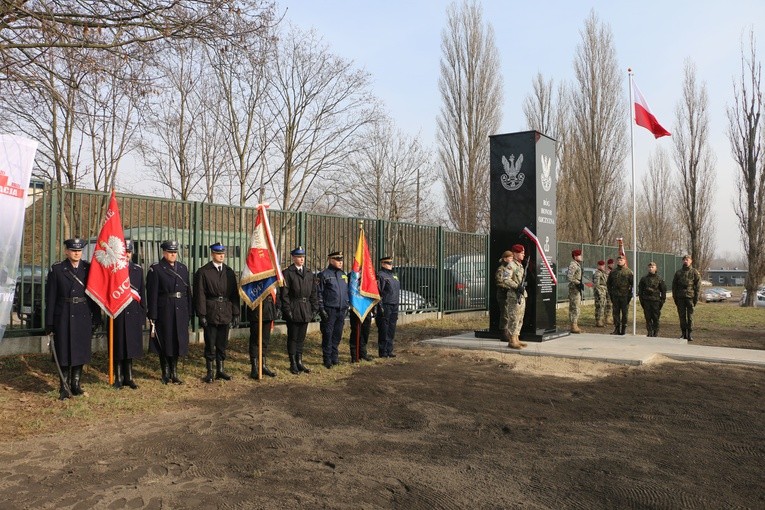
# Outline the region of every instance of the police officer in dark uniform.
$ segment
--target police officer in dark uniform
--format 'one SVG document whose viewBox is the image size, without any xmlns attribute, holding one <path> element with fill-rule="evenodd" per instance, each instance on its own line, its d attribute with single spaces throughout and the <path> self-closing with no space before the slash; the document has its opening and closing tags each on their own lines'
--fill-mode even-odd
<svg viewBox="0 0 765 510">
<path fill-rule="evenodd" d="M 648 274 L 642 277 L 638 285 L 638 294 L 645 317 L 648 337 L 657 337 L 658 335 L 661 310 L 665 302 L 667 290 L 665 282 L 657 273 L 657 267 L 655 262 L 648 263 Z"/>
<path fill-rule="evenodd" d="M 55 352 L 63 377 L 60 382 L 60 400 L 70 397 L 66 387 L 70 387 L 72 395 L 80 395 L 84 393 L 80 383 L 84 364 L 90 363 L 92 354 L 91 345 L 92 334 L 102 323 L 100 309 L 96 303 L 85 294 L 89 270 L 89 263 L 81 259 L 85 241 L 76 237 L 64 241 L 66 259 L 52 265 L 46 279 L 46 308 L 45 325 L 46 333 L 54 335 Z"/>
<path fill-rule="evenodd" d="M 232 269 L 224 263 L 226 254 L 226 247 L 219 242 L 210 246 L 212 260 L 197 270 L 194 276 L 194 300 L 196 313 L 204 330 L 205 347 L 204 352 L 207 372 L 202 381 L 209 383 L 213 382 L 212 365 L 214 360 L 216 365 L 215 379 L 231 380 L 231 376 L 225 372 L 224 364 L 226 357 L 229 329 L 238 327 L 240 312 L 240 301 L 236 275 Z"/>
<path fill-rule="evenodd" d="M 274 298 L 274 294 L 278 302 L 278 292 L 273 292 L 266 295 L 262 301 L 262 322 L 258 308 L 250 309 L 248 306 L 247 313 L 247 318 L 250 325 L 249 348 L 249 352 L 251 364 L 251 370 L 250 377 L 254 379 L 258 379 L 258 333 L 261 332 L 262 336 L 262 373 L 269 377 L 276 377 L 276 373 L 268 368 L 266 360 L 269 349 L 271 332 L 273 327 L 273 321 L 277 319 L 277 312 L 279 308 L 279 303 L 275 303 Z"/>
<path fill-rule="evenodd" d="M 701 277 L 698 271 L 692 267 L 692 256 L 685 254 L 682 259 L 683 265 L 675 274 L 673 279 L 672 286 L 673 299 L 678 310 L 680 325 L 682 332 L 682 337 L 692 342 L 693 316 L 694 308 L 698 301 L 700 292 L 700 283 Z"/>
<path fill-rule="evenodd" d="M 129 304 L 119 315 L 114 318 L 114 359 L 115 379 L 114 386 L 119 389 L 124 385 L 134 389 L 138 388 L 133 377 L 132 360 L 143 358 L 143 332 L 146 319 L 147 304 L 143 270 L 141 266 L 132 262 L 132 256 L 134 252 L 134 242 L 128 238 L 125 242 L 125 247 L 129 263 L 129 274 L 131 290 L 134 298 Z"/>
<path fill-rule="evenodd" d="M 287 326 L 287 346 L 291 373 L 297 374 L 301 372 L 310 373 L 310 369 L 302 363 L 303 348 L 308 324 L 319 310 L 317 292 L 317 286 L 313 274 L 304 267 L 305 251 L 301 246 L 291 251 L 293 263 L 283 271 L 284 284 L 280 291 L 282 314 Z"/>
<path fill-rule="evenodd" d="M 150 342 L 150 349 L 158 354 L 162 371 L 162 383 L 184 384 L 177 375 L 177 364 L 178 356 L 187 356 L 189 343 L 189 329 L 192 306 L 192 296 L 189 284 L 189 272 L 187 266 L 177 260 L 179 245 L 177 240 L 162 241 L 163 258 L 158 262 L 151 265 L 147 275 L 146 287 L 147 293 L 148 315 L 154 333 Z"/>
<path fill-rule="evenodd" d="M 394 339 L 397 321 L 400 298 L 400 283 L 397 275 L 392 271 L 393 261 L 392 257 L 387 256 L 380 259 L 381 270 L 378 273 L 378 287 L 381 300 L 377 307 L 376 320 L 378 331 L 378 353 L 381 358 L 388 357 L 397 357 L 393 351 L 394 347 Z"/>
<path fill-rule="evenodd" d="M 617 256 L 617 265 L 609 274 L 607 281 L 607 287 L 613 306 L 613 313 L 615 329 L 611 334 L 625 335 L 628 318 L 629 304 L 632 298 L 633 290 L 633 280 L 634 274 L 626 265 L 626 258 L 622 255 Z"/>
<path fill-rule="evenodd" d="M 345 317 L 348 311 L 349 303 L 348 276 L 343 270 L 343 253 L 339 251 L 334 251 L 328 254 L 328 267 L 318 274 L 318 294 L 319 312 L 321 319 L 322 348 L 323 364 L 328 369 L 335 365 L 339 364 L 339 353 L 338 348 L 341 340 Z"/>
</svg>

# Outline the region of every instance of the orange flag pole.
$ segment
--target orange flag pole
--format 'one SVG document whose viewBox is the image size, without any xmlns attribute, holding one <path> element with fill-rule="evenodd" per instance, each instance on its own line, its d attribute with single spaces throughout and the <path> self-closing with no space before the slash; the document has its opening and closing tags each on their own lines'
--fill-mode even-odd
<svg viewBox="0 0 765 510">
<path fill-rule="evenodd" d="M 258 338 L 258 380 L 262 380 L 263 376 L 262 371 L 263 362 L 262 364 L 262 321 L 263 313 L 262 306 L 263 308 L 262 299 L 258 306 L 259 308 Z"/>
<path fill-rule="evenodd" d="M 114 356 L 113 347 L 113 323 L 114 319 L 111 317 L 109 317 L 109 330 L 108 341 L 109 361 L 108 359 L 109 367 L 109 384 L 112 385 L 114 384 L 113 361 Z"/>
</svg>

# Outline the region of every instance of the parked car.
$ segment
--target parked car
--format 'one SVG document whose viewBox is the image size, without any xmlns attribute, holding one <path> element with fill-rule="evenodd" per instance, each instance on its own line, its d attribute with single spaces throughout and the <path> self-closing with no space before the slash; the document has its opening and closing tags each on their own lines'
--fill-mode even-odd
<svg viewBox="0 0 765 510">
<path fill-rule="evenodd" d="M 22 321 L 30 328 L 39 328 L 43 327 L 42 313 L 42 286 L 43 280 L 47 274 L 47 268 L 38 265 L 24 264 L 19 267 L 16 283 L 13 305 L 13 310 Z"/>
<path fill-rule="evenodd" d="M 753 304 L 756 307 L 761 307 L 765 308 L 765 291 L 758 291 L 755 300 Z M 739 305 L 743 306 L 746 299 L 747 293 L 744 289 Z"/>
<path fill-rule="evenodd" d="M 414 292 L 402 289 L 400 292 L 399 313 L 422 313 L 427 307 L 427 303 L 424 297 Z"/>
<path fill-rule="evenodd" d="M 722 294 L 716 291 L 712 288 L 705 288 L 700 294 L 700 300 L 706 302 L 721 302 L 726 300 L 726 297 Z"/>
<path fill-rule="evenodd" d="M 402 289 L 421 295 L 425 300 L 428 308 L 436 307 L 438 303 L 438 273 L 439 269 L 434 266 L 400 266 L 395 268 L 395 272 L 398 276 Z M 442 269 L 443 280 L 442 285 L 444 310 L 459 310 L 469 308 L 469 300 L 468 287 L 464 278 L 455 269 Z"/>
<path fill-rule="evenodd" d="M 444 259 L 444 268 L 455 270 L 466 281 L 468 294 L 468 304 L 473 308 L 486 308 L 487 277 L 486 262 L 485 255 L 481 254 L 469 254 L 467 255 L 452 255 Z"/>
<path fill-rule="evenodd" d="M 731 299 L 732 295 L 731 291 L 721 287 L 712 287 L 711 290 L 718 293 L 726 299 Z"/>
</svg>

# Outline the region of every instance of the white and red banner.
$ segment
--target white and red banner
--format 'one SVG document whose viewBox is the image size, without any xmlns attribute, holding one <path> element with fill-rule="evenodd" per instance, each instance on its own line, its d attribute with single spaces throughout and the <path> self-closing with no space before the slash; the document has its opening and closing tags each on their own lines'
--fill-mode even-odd
<svg viewBox="0 0 765 510">
<path fill-rule="evenodd" d="M 239 294 L 249 308 L 255 309 L 268 293 L 275 294 L 276 287 L 281 287 L 284 281 L 266 212 L 268 205 L 260 204 L 257 208 L 257 216 L 254 230 L 239 286 Z"/>
<path fill-rule="evenodd" d="M 133 299 L 133 294 L 131 290 L 129 274 L 129 262 L 125 247 L 124 233 L 114 190 L 112 190 L 110 201 L 99 236 L 98 236 L 92 257 L 88 278 L 86 292 L 104 311 L 109 317 L 113 318 L 120 314 L 130 303 Z"/>
<path fill-rule="evenodd" d="M 531 239 L 534 243 L 542 259 L 544 265 L 551 277 L 551 278 L 555 285 L 557 285 L 557 278 L 545 253 L 537 237 L 528 227 L 524 227 L 522 233 Z"/>
<path fill-rule="evenodd" d="M 651 112 L 647 102 L 633 80 L 632 83 L 634 102 L 634 112 L 636 124 L 645 128 L 652 132 L 656 139 L 665 136 L 671 136 L 671 133 L 666 130 L 658 121 L 655 116 Z"/>
<path fill-rule="evenodd" d="M 10 320 L 19 266 L 19 259 L 26 207 L 26 194 L 29 184 L 38 142 L 13 135 L 0 135 L 0 209 L 3 219 L 0 226 L 0 341 Z"/>
</svg>

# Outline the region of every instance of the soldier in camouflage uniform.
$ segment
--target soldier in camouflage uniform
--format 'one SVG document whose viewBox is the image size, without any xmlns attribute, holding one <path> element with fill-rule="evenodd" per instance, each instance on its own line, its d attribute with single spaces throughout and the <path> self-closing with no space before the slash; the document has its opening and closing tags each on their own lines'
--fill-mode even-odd
<svg viewBox="0 0 765 510">
<path fill-rule="evenodd" d="M 657 273 L 657 267 L 655 262 L 648 263 L 648 274 L 641 278 L 638 287 L 638 294 L 645 317 L 648 337 L 657 337 L 658 335 L 661 310 L 665 302 L 667 289 L 664 280 Z"/>
<path fill-rule="evenodd" d="M 633 292 L 633 282 L 634 274 L 626 265 L 626 258 L 620 254 L 617 258 L 617 266 L 611 272 L 608 277 L 607 284 L 608 290 L 613 306 L 613 313 L 615 329 L 611 334 L 625 335 L 627 325 L 629 306 Z"/>
<path fill-rule="evenodd" d="M 508 342 L 509 348 L 520 349 L 527 345 L 519 341 L 518 337 L 522 323 L 525 310 L 525 292 L 519 301 L 518 296 L 518 289 L 523 279 L 523 266 L 514 259 L 516 255 L 515 251 L 520 247 L 521 261 L 523 257 L 523 246 L 514 244 L 512 251 L 506 251 L 502 254 L 501 263 L 495 275 L 497 286 L 497 295 L 500 313 L 499 327 L 501 340 Z"/>
<path fill-rule="evenodd" d="M 673 299 L 678 309 L 680 324 L 682 332 L 682 337 L 692 342 L 693 316 L 694 308 L 697 303 L 699 298 L 701 277 L 698 271 L 692 267 L 692 259 L 690 255 L 684 255 L 683 260 L 683 267 L 676 272 L 673 279 L 672 287 Z"/>
<path fill-rule="evenodd" d="M 597 264 L 597 268 L 593 276 L 596 327 L 605 327 L 605 310 L 607 302 L 607 275 L 605 271 L 605 262 L 601 259 Z"/>
<path fill-rule="evenodd" d="M 570 333 L 578 333 L 582 332 L 578 325 L 578 319 L 580 315 L 581 303 L 582 303 L 584 287 L 583 278 L 583 273 L 581 264 L 582 260 L 582 252 L 579 248 L 572 251 L 572 261 L 569 266 L 567 274 L 569 285 L 569 307 Z"/>
<path fill-rule="evenodd" d="M 612 313 L 612 304 L 610 296 L 606 290 L 606 300 L 604 312 L 604 325 L 614 324 L 611 319 Z M 606 268 L 605 272 L 607 277 L 613 269 L 614 259 L 609 258 L 606 263 Z"/>
</svg>

